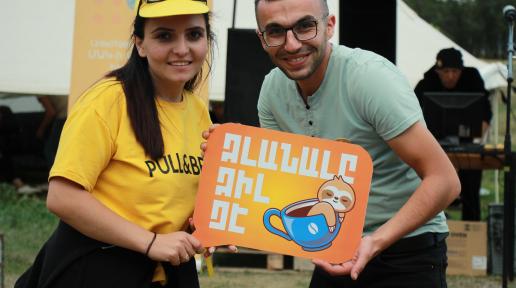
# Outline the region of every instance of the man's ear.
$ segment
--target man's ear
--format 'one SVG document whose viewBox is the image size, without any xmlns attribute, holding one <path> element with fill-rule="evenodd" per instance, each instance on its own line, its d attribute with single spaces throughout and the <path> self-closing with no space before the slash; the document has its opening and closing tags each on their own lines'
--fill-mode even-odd
<svg viewBox="0 0 516 288">
<path fill-rule="evenodd" d="M 259 38 L 263 49 L 266 50 L 267 46 L 263 38 L 263 35 L 257 28 L 256 31 L 258 38 Z"/>
<path fill-rule="evenodd" d="M 143 39 L 139 38 L 141 37 L 134 36 L 134 40 L 135 46 L 137 50 L 140 57 L 146 57 L 146 53 L 144 48 L 142 44 L 143 43 Z"/>
<path fill-rule="evenodd" d="M 331 14 L 327 17 L 327 24 L 326 28 L 328 39 L 330 39 L 333 37 L 335 29 L 336 19 L 335 15 Z"/>
</svg>

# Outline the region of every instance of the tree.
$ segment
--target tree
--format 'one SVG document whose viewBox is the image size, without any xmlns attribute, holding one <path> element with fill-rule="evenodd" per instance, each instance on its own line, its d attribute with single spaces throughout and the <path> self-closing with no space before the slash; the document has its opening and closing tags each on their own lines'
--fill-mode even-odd
<svg viewBox="0 0 516 288">
<path fill-rule="evenodd" d="M 506 57 L 507 33 L 508 28 L 502 14 L 503 6 L 510 5 L 516 6 L 516 0 L 404 0 L 408 5 L 418 13 L 421 17 L 469 52 L 478 57 L 485 58 L 501 59 Z"/>
</svg>

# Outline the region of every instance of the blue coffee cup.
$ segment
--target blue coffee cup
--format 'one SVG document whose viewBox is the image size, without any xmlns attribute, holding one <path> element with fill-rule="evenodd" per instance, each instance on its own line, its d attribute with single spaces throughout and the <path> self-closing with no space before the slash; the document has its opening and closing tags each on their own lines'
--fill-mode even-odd
<svg viewBox="0 0 516 288">
<path fill-rule="evenodd" d="M 341 223 L 337 220 L 336 226 L 333 232 L 330 231 L 325 218 L 322 214 L 307 216 L 308 211 L 313 206 L 320 201 L 316 198 L 296 202 L 288 205 L 281 210 L 275 208 L 271 208 L 266 211 L 263 216 L 264 227 L 270 232 L 284 238 L 289 241 L 293 241 L 297 244 L 301 246 L 303 250 L 312 252 L 323 250 L 331 246 L 332 242 L 340 230 Z M 278 229 L 270 224 L 270 219 L 273 215 L 280 218 L 284 228 L 285 232 Z"/>
</svg>

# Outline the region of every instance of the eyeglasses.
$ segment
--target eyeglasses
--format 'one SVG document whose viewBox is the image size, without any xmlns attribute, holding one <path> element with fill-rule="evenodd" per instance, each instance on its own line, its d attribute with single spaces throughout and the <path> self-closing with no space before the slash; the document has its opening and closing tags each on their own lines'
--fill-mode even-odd
<svg viewBox="0 0 516 288">
<path fill-rule="evenodd" d="M 290 27 L 283 27 L 279 25 L 272 25 L 267 27 L 262 31 L 260 33 L 267 47 L 275 47 L 283 45 L 286 41 L 286 35 L 290 29 L 293 33 L 294 37 L 299 41 L 307 41 L 312 39 L 316 37 L 318 32 L 318 23 L 322 20 L 328 16 L 326 15 L 319 20 L 313 19 L 302 20 Z"/>
</svg>

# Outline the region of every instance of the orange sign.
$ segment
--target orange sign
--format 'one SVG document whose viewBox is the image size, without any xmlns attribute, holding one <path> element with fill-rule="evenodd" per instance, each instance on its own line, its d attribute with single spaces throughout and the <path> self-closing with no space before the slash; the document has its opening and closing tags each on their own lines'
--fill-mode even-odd
<svg viewBox="0 0 516 288">
<path fill-rule="evenodd" d="M 202 170 L 194 216 L 196 230 L 194 234 L 206 247 L 233 244 L 239 246 L 308 258 L 318 258 L 334 263 L 341 263 L 351 259 L 361 240 L 373 167 L 370 155 L 358 145 L 236 124 L 225 124 L 216 128 L 210 136 Z"/>
</svg>

